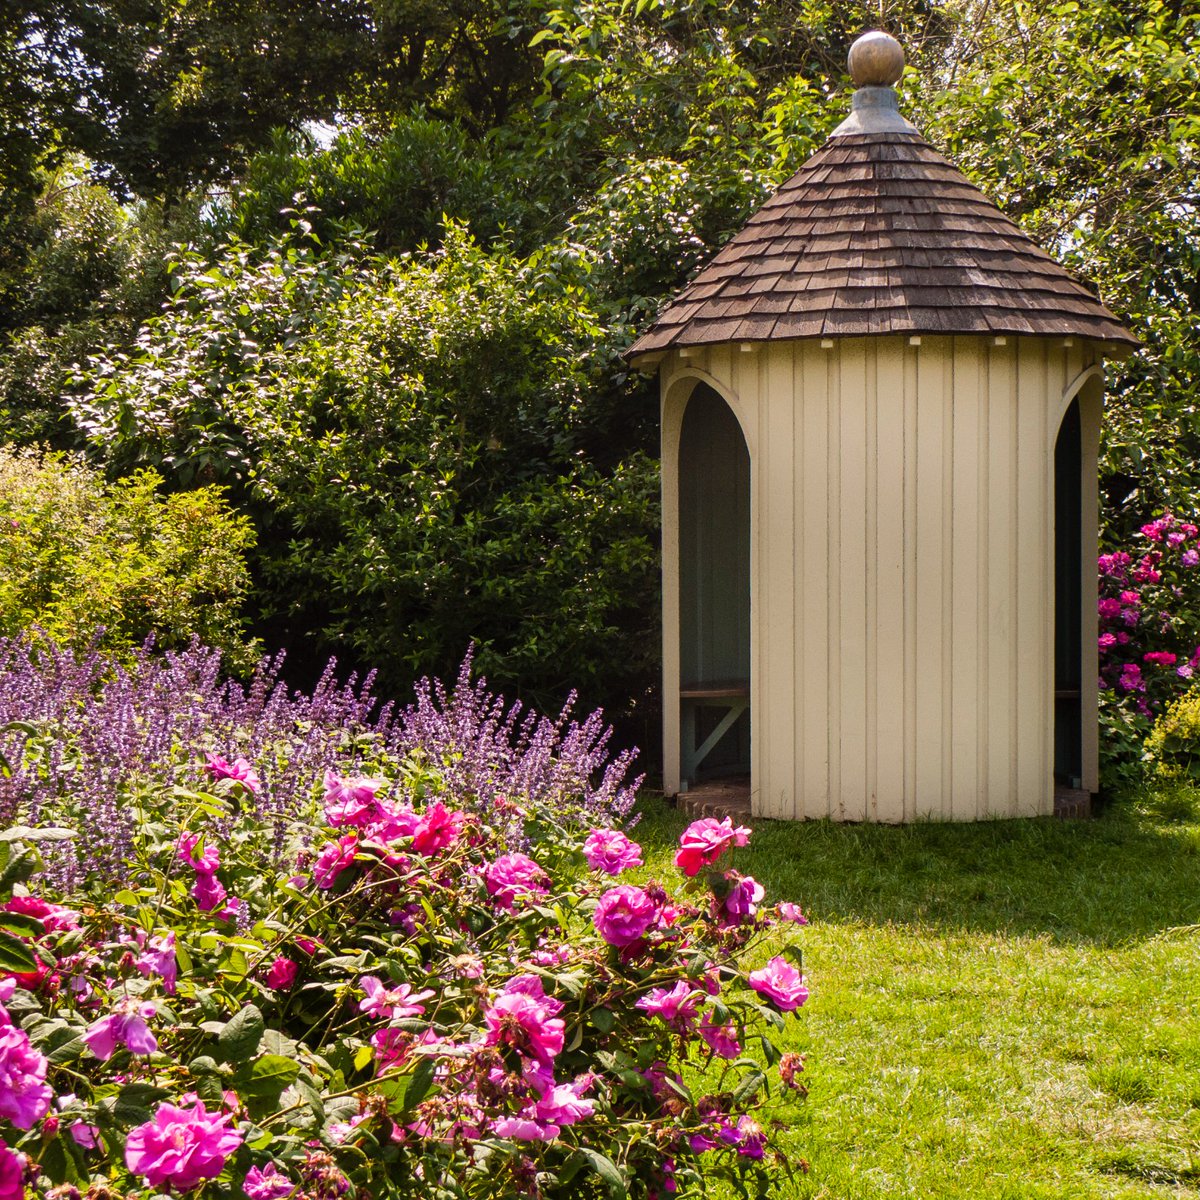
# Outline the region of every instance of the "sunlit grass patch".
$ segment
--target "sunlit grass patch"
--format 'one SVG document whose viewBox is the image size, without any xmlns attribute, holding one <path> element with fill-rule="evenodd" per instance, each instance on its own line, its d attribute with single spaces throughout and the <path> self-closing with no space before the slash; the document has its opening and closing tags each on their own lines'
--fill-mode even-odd
<svg viewBox="0 0 1200 1200">
<path fill-rule="evenodd" d="M 771 895 L 801 903 L 813 924 L 777 934 L 801 943 L 813 996 L 789 1028 L 790 1048 L 807 1054 L 808 1101 L 781 1099 L 776 1109 L 789 1151 L 812 1167 L 795 1188 L 796 1200 L 893 1200 L 898 1197 L 974 1197 L 1002 1200 L 1200 1196 L 1200 809 L 1193 792 L 1147 794 L 1090 822 L 1008 821 L 974 825 L 850 826 L 755 822 L 751 844 L 736 853 L 732 865 L 762 881 Z M 652 799 L 637 832 L 651 872 L 665 870 L 685 818 Z"/>
</svg>

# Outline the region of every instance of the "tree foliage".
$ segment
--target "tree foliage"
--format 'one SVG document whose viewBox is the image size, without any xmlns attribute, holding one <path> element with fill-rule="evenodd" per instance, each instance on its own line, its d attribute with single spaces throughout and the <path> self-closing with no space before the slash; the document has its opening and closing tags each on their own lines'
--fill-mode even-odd
<svg viewBox="0 0 1200 1200">
<path fill-rule="evenodd" d="M 655 679 L 654 383 L 628 374 L 619 356 L 672 292 L 838 124 L 847 109 L 845 53 L 856 34 L 879 21 L 877 6 L 846 0 L 357 0 L 237 0 L 57 0 L 25 10 L 0 48 L 0 71 L 35 90 L 0 112 L 19 134 L 0 158 L 17 233 L 0 247 L 9 344 L 0 359 L 0 424 L 15 439 L 88 437 L 112 473 L 150 463 L 175 487 L 225 480 L 260 532 L 255 579 L 275 633 L 380 658 L 398 683 L 417 667 L 445 673 L 474 636 L 493 675 L 541 694 L 581 681 L 594 701 L 645 696 Z M 1196 0 L 1023 0 L 897 1 L 885 16 L 908 50 L 904 108 L 932 140 L 1060 259 L 1084 274 L 1146 346 L 1110 372 L 1103 480 L 1113 545 L 1165 508 L 1187 518 L 1198 489 L 1197 164 L 1200 135 Z M 93 182 L 56 192 L 53 173 L 79 148 L 92 157 Z M 76 362 L 74 421 L 63 422 L 59 397 Z"/>
</svg>

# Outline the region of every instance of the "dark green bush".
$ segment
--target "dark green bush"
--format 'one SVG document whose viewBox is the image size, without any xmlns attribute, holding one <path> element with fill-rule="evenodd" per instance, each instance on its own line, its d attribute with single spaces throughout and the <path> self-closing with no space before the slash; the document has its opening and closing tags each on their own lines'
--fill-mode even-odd
<svg viewBox="0 0 1200 1200">
<path fill-rule="evenodd" d="M 250 581 L 243 554 L 254 543 L 249 521 L 233 513 L 218 487 L 166 495 L 160 492 L 161 477 L 149 470 L 138 471 L 113 485 L 106 485 L 96 472 L 77 460 L 0 447 L 0 636 L 13 636 L 35 625 L 64 645 L 87 645 L 102 626 L 101 647 L 119 654 L 153 635 L 161 648 L 181 647 L 195 637 L 222 650 L 233 667 L 249 667 L 257 657 L 256 649 L 244 639 L 239 611 Z"/>
<path fill-rule="evenodd" d="M 405 688 L 416 673 L 446 674 L 475 638 L 480 669 L 529 696 L 558 701 L 573 683 L 589 702 L 622 709 L 653 685 L 657 652 L 657 478 L 654 463 L 636 448 L 653 437 L 655 406 L 648 386 L 630 380 L 612 346 L 614 340 L 578 285 L 589 263 L 576 252 L 524 258 L 484 250 L 452 224 L 440 251 L 386 260 L 353 243 L 325 252 L 303 236 L 286 236 L 259 253 L 235 243 L 212 265 L 196 255 L 180 263 L 176 295 L 164 314 L 145 325 L 134 351 L 93 359 L 75 406 L 77 418 L 114 467 L 154 466 L 179 483 L 227 481 L 259 525 L 257 567 L 271 629 L 318 636 L 320 649 L 379 666 L 386 687 Z"/>
</svg>

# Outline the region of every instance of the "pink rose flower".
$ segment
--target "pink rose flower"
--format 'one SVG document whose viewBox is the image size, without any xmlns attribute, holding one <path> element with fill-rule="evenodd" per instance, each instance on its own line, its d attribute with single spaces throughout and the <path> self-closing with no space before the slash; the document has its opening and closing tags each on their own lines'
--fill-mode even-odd
<svg viewBox="0 0 1200 1200">
<path fill-rule="evenodd" d="M 602 871 L 616 877 L 625 870 L 642 865 L 641 847 L 619 830 L 598 828 L 591 831 L 583 846 L 583 852 L 590 869 Z"/>
<path fill-rule="evenodd" d="M 492 1130 L 497 1136 L 516 1140 L 550 1142 L 557 1138 L 561 1131 L 560 1127 L 537 1120 L 536 1115 L 522 1115 L 500 1117 L 492 1123 Z"/>
<path fill-rule="evenodd" d="M 487 1045 L 509 1045 L 545 1066 L 550 1066 L 563 1047 L 565 1024 L 557 1015 L 562 1009 L 562 1003 L 545 995 L 541 979 L 535 976 L 520 976 L 511 980 L 483 1014 L 488 1030 L 485 1041 Z"/>
<path fill-rule="evenodd" d="M 737 925 L 756 915 L 759 903 L 765 895 L 763 886 L 750 877 L 735 878 L 730 890 L 721 904 L 718 916 L 724 925 Z"/>
<path fill-rule="evenodd" d="M 672 989 L 656 988 L 636 1002 L 635 1007 L 661 1019 L 670 1027 L 682 1031 L 689 1030 L 694 1024 L 698 1011 L 698 1005 L 702 995 L 688 981 L 678 981 Z"/>
<path fill-rule="evenodd" d="M 358 850 L 358 836 L 354 832 L 343 836 L 336 841 L 325 842 L 314 865 L 313 875 L 318 887 L 322 889 L 329 889 L 333 887 L 339 875 L 353 864 Z"/>
<path fill-rule="evenodd" d="M 440 801 L 430 806 L 413 831 L 413 849 L 423 855 L 430 856 L 449 846 L 457 839 L 465 817 L 462 813 L 448 811 Z"/>
<path fill-rule="evenodd" d="M 595 927 L 605 941 L 616 947 L 628 947 L 640 941 L 652 927 L 656 925 L 659 914 L 659 907 L 641 887 L 622 885 L 606 891 L 598 902 L 593 918 Z"/>
<path fill-rule="evenodd" d="M 485 888 L 499 908 L 511 909 L 518 896 L 535 892 L 542 893 L 548 890 L 549 877 L 534 860 L 521 853 L 512 853 L 499 856 L 485 870 Z"/>
<path fill-rule="evenodd" d="M 704 818 L 692 823 L 680 837 L 680 848 L 674 862 L 689 877 L 696 875 L 699 870 L 715 861 L 732 845 L 743 846 L 747 844 L 751 831 L 744 827 L 733 828 L 731 819 L 727 817 L 719 822 L 712 818 Z"/>
<path fill-rule="evenodd" d="M 729 1059 L 737 1058 L 741 1053 L 741 1047 L 737 1037 L 736 1027 L 731 1021 L 721 1025 L 715 1024 L 710 1014 L 705 1014 L 699 1027 L 699 1034 L 713 1053 L 722 1058 Z"/>
<path fill-rule="evenodd" d="M 156 1010 L 153 1004 L 148 1003 L 129 1007 L 93 1022 L 83 1036 L 83 1041 L 98 1059 L 105 1061 L 111 1057 L 118 1045 L 124 1045 L 132 1054 L 148 1055 L 157 1050 L 158 1044 L 146 1021 L 155 1015 Z"/>
<path fill-rule="evenodd" d="M 0 1119 L 8 1120 L 19 1129 L 31 1129 L 49 1110 L 53 1092 L 45 1082 L 48 1064 L 46 1058 L 31 1046 L 27 1035 L 23 1030 L 12 1025 L 6 1011 L 0 1008 Z"/>
<path fill-rule="evenodd" d="M 126 1165 L 131 1172 L 142 1177 L 153 1187 L 168 1187 L 184 1190 L 220 1175 L 226 1160 L 242 1143 L 242 1135 L 229 1127 L 231 1114 L 208 1113 L 202 1101 L 196 1100 L 187 1108 L 167 1103 L 161 1104 L 150 1121 L 131 1130 L 126 1139 L 125 1156 Z"/>
<path fill-rule="evenodd" d="M 180 835 L 178 846 L 178 855 L 183 862 L 199 873 L 211 874 L 220 867 L 219 850 L 215 845 L 206 844 L 199 856 L 194 852 L 203 839 L 202 833 L 185 832 Z"/>
<path fill-rule="evenodd" d="M 157 975 L 162 979 L 165 992 L 175 994 L 178 968 L 175 947 L 175 931 L 170 932 L 152 938 L 134 964 L 140 974 L 147 978 Z"/>
<path fill-rule="evenodd" d="M 24 1172 L 25 1160 L 24 1156 L 10 1149 L 4 1141 L 0 1140 L 0 1200 L 24 1200 L 26 1190 L 24 1184 Z"/>
<path fill-rule="evenodd" d="M 295 982 L 299 968 L 297 963 L 284 956 L 277 956 L 271 964 L 263 978 L 264 984 L 271 989 L 279 991 L 285 991 L 291 988 Z"/>
<path fill-rule="evenodd" d="M 297 1186 L 287 1176 L 280 1173 L 274 1163 L 268 1163 L 264 1169 L 253 1165 L 247 1172 L 243 1183 L 242 1189 L 250 1200 L 281 1200 L 297 1191 Z"/>
<path fill-rule="evenodd" d="M 781 956 L 775 956 L 761 969 L 750 972 L 748 978 L 751 988 L 771 1001 L 782 1011 L 792 1011 L 804 1004 L 810 994 L 800 972 Z"/>
<path fill-rule="evenodd" d="M 201 911 L 210 912 L 221 907 L 226 902 L 227 892 L 215 872 L 198 871 L 191 893 Z"/>
<path fill-rule="evenodd" d="M 96 1149 L 100 1144 L 100 1132 L 98 1127 L 81 1121 L 73 1122 L 67 1129 L 73 1140 L 84 1149 Z"/>
<path fill-rule="evenodd" d="M 4 911 L 18 913 L 32 917 L 40 921 L 47 933 L 76 929 L 79 924 L 79 915 L 71 909 L 50 903 L 32 896 L 13 896 L 3 906 Z"/>
<path fill-rule="evenodd" d="M 349 777 L 344 779 L 327 769 L 324 780 L 325 786 L 324 806 L 326 818 L 331 825 L 337 826 L 341 825 L 364 826 L 376 812 L 376 792 L 387 785 L 385 780 L 365 777 Z"/>
<path fill-rule="evenodd" d="M 239 784 L 252 794 L 258 795 L 262 789 L 261 781 L 248 761 L 243 757 L 239 757 L 231 762 L 220 756 L 207 754 L 208 761 L 205 768 L 215 780 L 230 779 Z"/>
<path fill-rule="evenodd" d="M 433 990 L 427 989 L 414 993 L 409 984 L 405 983 L 389 989 L 377 977 L 366 976 L 359 981 L 367 997 L 358 1005 L 360 1011 L 384 1020 L 402 1019 L 423 1014 L 425 1009 L 421 1002 L 434 996 Z"/>
</svg>

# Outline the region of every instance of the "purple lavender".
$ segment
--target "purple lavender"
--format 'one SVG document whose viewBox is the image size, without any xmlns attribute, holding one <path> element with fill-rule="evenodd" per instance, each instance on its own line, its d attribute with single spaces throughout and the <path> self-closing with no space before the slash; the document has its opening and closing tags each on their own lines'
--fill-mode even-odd
<svg viewBox="0 0 1200 1200">
<path fill-rule="evenodd" d="M 311 818 L 325 768 L 351 774 L 419 752 L 441 767 L 455 804 L 489 806 L 502 796 L 548 806 L 562 818 L 607 824 L 627 818 L 642 778 L 626 783 L 636 750 L 609 757 L 610 730 L 596 711 L 581 722 L 571 720 L 572 696 L 555 722 L 488 693 L 484 679 L 472 683 L 469 653 L 452 692 L 426 678 L 416 686 L 417 703 L 399 712 L 372 696 L 373 676 L 339 682 L 333 659 L 311 693 L 290 692 L 280 678 L 284 656 L 263 658 L 246 686 L 221 678 L 219 652 L 196 644 L 185 651 L 158 653 L 146 645 L 123 665 L 93 650 L 77 654 L 42 637 L 0 640 L 0 753 L 11 769 L 0 773 L 0 823 L 61 824 L 77 830 L 77 838 L 58 847 L 46 871 L 64 888 L 76 885 L 82 866 L 116 877 L 132 850 L 139 792 L 168 786 L 203 787 L 205 753 L 246 757 L 264 783 L 255 801 L 255 817 L 272 825 L 277 855 L 293 822 Z"/>
</svg>

